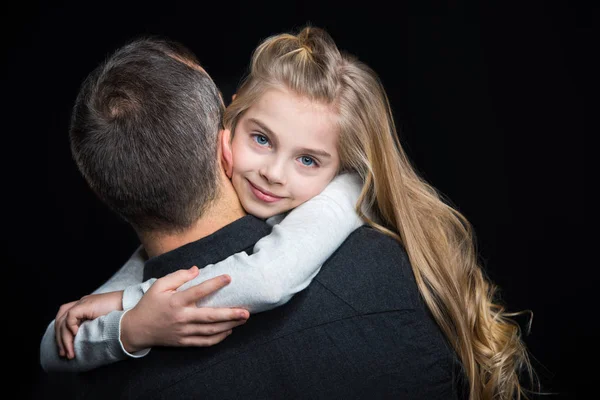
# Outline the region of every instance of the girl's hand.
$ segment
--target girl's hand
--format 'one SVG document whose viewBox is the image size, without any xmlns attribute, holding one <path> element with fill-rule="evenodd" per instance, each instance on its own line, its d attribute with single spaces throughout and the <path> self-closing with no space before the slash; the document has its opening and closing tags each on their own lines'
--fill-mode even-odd
<svg viewBox="0 0 600 400">
<path fill-rule="evenodd" d="M 94 294 L 83 296 L 79 301 L 75 301 L 65 304 L 60 307 L 55 320 L 55 336 L 60 356 L 72 359 L 75 357 L 74 348 L 74 338 L 82 322 L 86 320 L 92 320 L 115 310 L 122 310 L 122 300 L 123 290 L 99 294 Z"/>
<path fill-rule="evenodd" d="M 179 270 L 157 280 L 145 294 L 137 305 L 128 311 L 121 320 L 121 341 L 125 349 L 129 352 L 135 352 L 155 346 L 197 346 L 202 347 L 211 346 L 222 341 L 231 333 L 232 329 L 246 322 L 249 317 L 249 312 L 242 308 L 200 308 L 195 305 L 197 301 L 229 284 L 232 279 L 227 275 L 221 275 L 182 291 L 176 291 L 178 287 L 197 276 L 199 269 L 195 266 L 187 270 Z"/>
</svg>

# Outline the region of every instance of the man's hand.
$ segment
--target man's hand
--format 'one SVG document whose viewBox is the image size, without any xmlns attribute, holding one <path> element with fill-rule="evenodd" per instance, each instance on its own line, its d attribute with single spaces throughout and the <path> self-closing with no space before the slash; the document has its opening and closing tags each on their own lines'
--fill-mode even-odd
<svg viewBox="0 0 600 400">
<path fill-rule="evenodd" d="M 131 353 L 155 346 L 197 346 L 202 347 L 211 346 L 222 341 L 231 333 L 232 329 L 246 322 L 249 317 L 249 312 L 242 308 L 200 308 L 195 305 L 197 301 L 229 284 L 232 279 L 227 275 L 221 275 L 182 291 L 175 290 L 181 285 L 197 276 L 199 269 L 195 266 L 187 270 L 179 270 L 157 280 L 144 295 L 138 304 L 124 315 L 121 321 L 121 341 L 125 349 Z"/>
<path fill-rule="evenodd" d="M 72 359 L 75 357 L 74 348 L 74 338 L 82 322 L 86 320 L 92 320 L 115 310 L 122 310 L 122 302 L 123 290 L 99 294 L 94 294 L 83 296 L 79 301 L 75 301 L 65 304 L 60 307 L 55 320 L 55 336 L 60 356 Z"/>
</svg>

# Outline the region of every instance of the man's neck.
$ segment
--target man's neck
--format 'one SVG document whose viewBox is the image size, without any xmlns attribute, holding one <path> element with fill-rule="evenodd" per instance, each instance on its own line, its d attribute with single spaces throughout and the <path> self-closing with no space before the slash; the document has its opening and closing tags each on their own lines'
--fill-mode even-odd
<svg viewBox="0 0 600 400">
<path fill-rule="evenodd" d="M 184 245 L 201 239 L 210 235 L 246 215 L 246 213 L 240 204 L 235 192 L 233 192 L 233 197 L 228 192 L 228 196 L 224 196 L 205 212 L 201 218 L 191 227 L 183 232 L 175 233 L 153 232 L 138 232 L 138 236 L 149 258 L 155 257 L 180 247 Z"/>
</svg>

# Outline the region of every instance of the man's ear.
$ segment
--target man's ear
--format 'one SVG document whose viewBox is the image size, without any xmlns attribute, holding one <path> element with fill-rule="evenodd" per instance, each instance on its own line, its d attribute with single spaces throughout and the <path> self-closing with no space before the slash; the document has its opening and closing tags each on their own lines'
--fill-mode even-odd
<svg viewBox="0 0 600 400">
<path fill-rule="evenodd" d="M 232 159 L 231 136 L 231 132 L 228 128 L 220 131 L 220 139 L 221 159 L 222 165 L 225 172 L 229 179 L 233 178 L 232 177 L 233 163 Z"/>
</svg>

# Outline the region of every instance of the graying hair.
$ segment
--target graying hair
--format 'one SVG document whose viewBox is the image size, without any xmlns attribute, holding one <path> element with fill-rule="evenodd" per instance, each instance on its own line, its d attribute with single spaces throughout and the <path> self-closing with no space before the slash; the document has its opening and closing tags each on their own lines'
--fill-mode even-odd
<svg viewBox="0 0 600 400">
<path fill-rule="evenodd" d="M 82 85 L 73 109 L 70 130 L 71 151 L 78 167 L 88 184 L 104 203 L 139 230 L 181 231 L 198 219 L 218 194 L 218 172 L 217 148 L 224 107 L 220 92 L 210 77 L 199 65 L 194 55 L 181 44 L 162 39 L 142 38 L 133 41 L 117 50 L 88 76 Z"/>
</svg>

